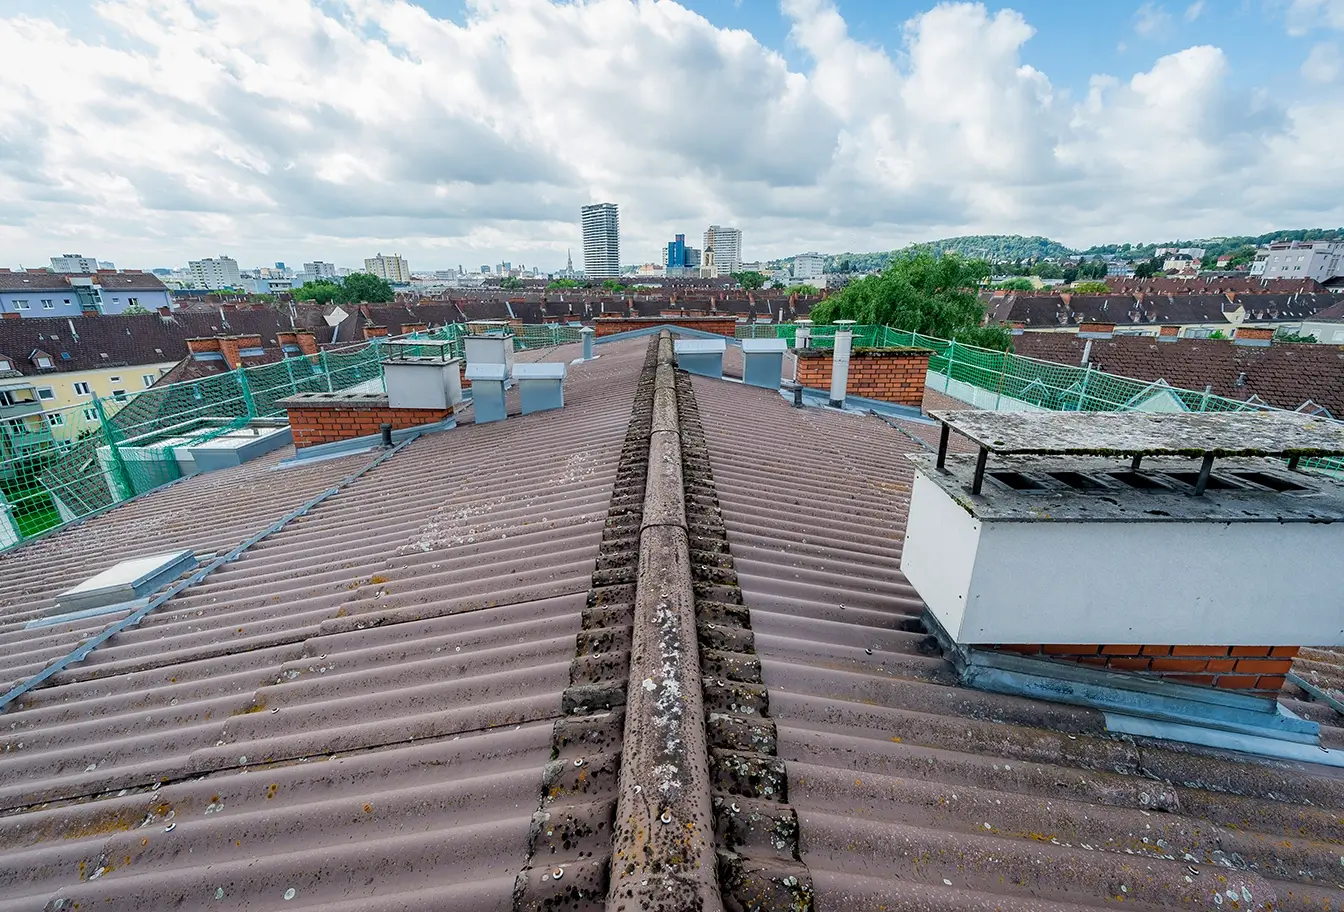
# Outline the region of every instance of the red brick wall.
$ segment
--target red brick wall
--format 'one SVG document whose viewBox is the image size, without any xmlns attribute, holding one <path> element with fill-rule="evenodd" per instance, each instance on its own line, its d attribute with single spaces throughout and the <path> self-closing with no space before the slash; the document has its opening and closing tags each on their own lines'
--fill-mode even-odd
<svg viewBox="0 0 1344 912">
<path fill-rule="evenodd" d="M 670 325 L 699 330 L 731 338 L 735 337 L 737 322 L 735 317 L 718 318 L 710 317 L 671 317 L 643 318 L 604 317 L 593 320 L 596 336 L 601 337 L 627 331 L 647 328 L 651 326 Z"/>
<path fill-rule="evenodd" d="M 240 351 L 245 348 L 262 348 L 262 343 L 260 335 L 247 335 L 243 336 L 225 336 L 219 337 L 219 349 L 227 365 L 231 368 L 241 367 L 242 362 Z"/>
<path fill-rule="evenodd" d="M 1181 683 L 1260 692 L 1278 692 L 1300 647 L 1278 646 L 1188 646 L 1052 644 L 1013 644 L 998 646 L 1001 650 L 1165 678 Z"/>
<path fill-rule="evenodd" d="M 297 449 L 379 433 L 383 423 L 390 423 L 395 431 L 441 421 L 453 416 L 453 409 L 334 408 L 328 404 L 309 408 L 290 406 L 287 410 L 295 447 Z"/>
<path fill-rule="evenodd" d="M 388 334 L 388 330 L 386 327 L 370 325 L 366 324 L 363 329 L 363 335 L 366 340 L 376 338 L 386 337 Z"/>
<path fill-rule="evenodd" d="M 851 353 L 846 390 L 847 394 L 918 408 L 922 405 L 930 352 L 923 349 L 880 349 L 856 350 Z M 797 381 L 810 389 L 829 390 L 832 376 L 832 350 L 813 349 L 808 355 L 798 357 Z"/>
</svg>

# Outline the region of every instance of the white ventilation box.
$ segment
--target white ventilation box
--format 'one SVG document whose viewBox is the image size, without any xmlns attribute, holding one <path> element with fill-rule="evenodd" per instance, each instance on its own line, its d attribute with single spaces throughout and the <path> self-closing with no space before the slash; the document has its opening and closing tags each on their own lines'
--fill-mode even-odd
<svg viewBox="0 0 1344 912">
<path fill-rule="evenodd" d="M 1300 458 L 1344 453 L 1344 429 L 1334 422 L 1282 413 L 1191 414 L 933 412 L 945 425 L 971 438 L 981 449 L 978 455 L 917 456 L 901 569 L 950 639 L 958 644 L 1101 643 L 1344 645 L 1344 591 L 1337 572 L 1344 549 L 1344 484 L 1321 474 L 1293 470 Z"/>
</svg>

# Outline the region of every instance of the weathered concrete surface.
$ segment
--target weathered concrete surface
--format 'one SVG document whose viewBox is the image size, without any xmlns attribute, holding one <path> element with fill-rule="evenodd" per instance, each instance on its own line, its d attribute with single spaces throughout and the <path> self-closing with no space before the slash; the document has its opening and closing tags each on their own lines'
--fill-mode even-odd
<svg viewBox="0 0 1344 912">
<path fill-rule="evenodd" d="M 723 909 L 717 879 L 700 665 L 686 518 L 670 333 L 660 339 L 654 410 L 640 542 L 626 719 L 607 910 L 663 910 L 667 912 Z"/>
</svg>

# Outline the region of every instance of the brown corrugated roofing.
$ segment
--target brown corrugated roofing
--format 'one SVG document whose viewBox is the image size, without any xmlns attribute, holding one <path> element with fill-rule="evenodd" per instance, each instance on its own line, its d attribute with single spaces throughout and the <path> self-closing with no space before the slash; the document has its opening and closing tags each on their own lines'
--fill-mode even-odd
<svg viewBox="0 0 1344 912">
<path fill-rule="evenodd" d="M 168 487 L 0 558 L 0 631 L 7 679 L 25 677 L 101 625 L 24 629 L 55 593 L 122 557 L 183 546 L 219 553 L 326 490 L 344 487 L 0 715 L 0 910 L 47 908 L 515 909 L 546 894 L 566 909 L 602 908 L 620 737 L 588 727 L 581 743 L 563 741 L 587 722 L 576 710 L 588 674 L 624 668 L 636 582 L 630 567 L 640 527 L 672 528 L 643 513 L 641 454 L 649 454 L 645 343 L 604 344 L 599 360 L 571 368 L 564 409 L 423 437 L 352 479 L 378 452 L 278 469 L 275 457 Z M 711 790 L 724 908 L 1062 911 L 1106 907 L 1235 909 L 1338 909 L 1343 901 L 1344 776 L 1337 770 L 1110 734 L 1100 712 L 965 689 L 920 624 L 921 601 L 899 570 L 917 432 L 868 415 L 791 407 L 780 395 L 730 382 L 681 377 L 676 397 L 686 522 L 701 669 L 709 746 Z M 1331 688 L 1343 677 L 1335 652 L 1306 651 L 1297 666 Z M 1288 697 L 1287 706 L 1323 723 L 1326 744 L 1344 743 L 1329 708 Z M 569 360 L 577 347 L 522 355 Z M 692 907 L 673 890 L 664 908 Z"/>
<path fill-rule="evenodd" d="M 272 907 L 508 909 L 516 876 L 528 857 L 529 833 L 565 690 L 645 346 L 637 342 L 574 373 L 565 410 L 424 437 L 185 593 L 8 711 L 0 783 L 0 909 L 41 908 L 59 899 L 88 908 Z M 374 457 L 366 455 L 278 470 L 270 459 L 180 483 L 2 558 L 7 677 L 27 675 L 96 625 L 25 631 L 21 625 L 62 589 L 124 556 L 186 545 L 208 552 L 228 548 Z"/>
<path fill-rule="evenodd" d="M 962 689 L 919 625 L 920 600 L 900 573 L 899 560 L 912 473 L 906 458 L 919 444 L 875 417 L 791 408 L 777 395 L 697 378 L 694 384 L 727 531 L 787 772 L 787 801 L 797 810 L 801 852 L 815 885 L 817 909 L 1067 910 L 1098 907 L 1213 908 L 1216 891 L 1230 909 L 1337 909 L 1344 896 L 1339 865 L 1344 782 L 1338 770 L 1272 762 L 1106 733 L 1100 712 Z M 1326 739 L 1338 745 L 1344 733 L 1331 728 Z"/>
</svg>

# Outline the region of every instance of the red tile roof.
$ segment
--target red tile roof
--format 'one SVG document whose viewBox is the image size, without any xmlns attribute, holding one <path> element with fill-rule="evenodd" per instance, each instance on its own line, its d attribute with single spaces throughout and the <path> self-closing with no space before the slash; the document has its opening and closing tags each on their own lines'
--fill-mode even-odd
<svg viewBox="0 0 1344 912">
<path fill-rule="evenodd" d="M 1344 349 L 1333 345 L 1302 343 L 1274 343 L 1267 347 L 1236 345 L 1232 341 L 1183 339 L 1166 343 L 1150 337 L 1118 336 L 1108 340 L 1091 339 L 1090 359 L 1095 368 L 1113 374 L 1146 381 L 1165 380 L 1169 385 L 1199 391 L 1210 385 L 1214 394 L 1244 401 L 1256 395 L 1267 404 L 1294 410 L 1309 400 L 1325 407 L 1337 418 L 1344 418 Z M 1027 332 L 1013 338 L 1016 353 L 1031 358 L 1079 366 L 1088 341 L 1070 333 Z"/>
</svg>

